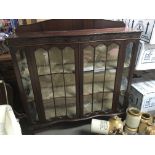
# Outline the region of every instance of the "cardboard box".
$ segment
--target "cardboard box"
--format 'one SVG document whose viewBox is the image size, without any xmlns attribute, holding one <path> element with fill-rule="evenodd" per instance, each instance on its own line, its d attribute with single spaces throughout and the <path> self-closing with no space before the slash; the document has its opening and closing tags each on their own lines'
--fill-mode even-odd
<svg viewBox="0 0 155 155">
<path fill-rule="evenodd" d="M 155 44 L 155 43 L 153 43 L 151 39 L 153 34 L 153 32 L 155 28 L 155 20 L 153 19 L 140 19 L 142 20 L 134 19 L 123 19 L 123 21 L 126 25 L 126 27 L 135 29 L 136 30 L 140 30 L 142 31 L 141 38 L 142 41 L 152 44 Z"/>
<path fill-rule="evenodd" d="M 141 20 L 135 19 L 123 19 L 122 21 L 125 23 L 127 28 L 133 28 L 133 29 L 142 31 L 140 39 L 141 39 L 140 45 L 139 46 L 137 58 L 136 65 L 136 70 L 146 70 L 155 69 L 155 20 L 153 19 L 139 19 Z"/>
<path fill-rule="evenodd" d="M 140 82 L 136 82 L 131 85 L 131 87 L 129 99 L 129 104 L 130 108 L 131 106 L 136 107 L 142 112 L 148 112 L 154 114 L 155 112 L 155 80 L 150 79 L 150 80 L 143 78 L 137 80 Z"/>
<path fill-rule="evenodd" d="M 139 70 L 146 70 L 155 69 L 155 44 L 148 44 L 142 41 L 140 41 L 140 43 L 137 57 L 136 64 L 136 68 L 134 69 Z"/>
</svg>

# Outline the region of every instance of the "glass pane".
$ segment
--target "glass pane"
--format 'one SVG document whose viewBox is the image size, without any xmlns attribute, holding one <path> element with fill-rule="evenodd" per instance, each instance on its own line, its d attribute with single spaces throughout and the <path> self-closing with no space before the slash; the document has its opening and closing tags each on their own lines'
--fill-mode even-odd
<svg viewBox="0 0 155 155">
<path fill-rule="evenodd" d="M 67 104 L 67 116 L 72 117 L 74 117 L 76 114 L 76 98 L 75 97 L 73 98 L 72 96 L 71 98 L 67 98 L 66 100 Z"/>
<path fill-rule="evenodd" d="M 36 50 L 35 53 L 35 57 L 37 66 L 38 72 L 39 75 L 50 74 L 49 62 L 48 53 L 46 50 L 39 48 L 41 49 Z"/>
<path fill-rule="evenodd" d="M 115 81 L 116 71 L 116 69 L 109 69 L 111 70 L 106 70 L 105 81 Z"/>
<path fill-rule="evenodd" d="M 52 47 L 49 51 L 50 63 L 52 73 L 62 73 L 63 71 L 63 69 L 62 62 L 63 64 L 62 59 L 62 54 L 60 49 L 56 47 Z"/>
<path fill-rule="evenodd" d="M 93 76 L 93 72 L 84 72 L 83 86 L 83 94 L 86 95 L 92 94 L 92 84 Z"/>
<path fill-rule="evenodd" d="M 118 45 L 114 43 L 112 43 L 112 44 L 108 46 L 108 51 L 107 60 L 117 60 L 118 56 L 119 49 L 119 45 Z"/>
<path fill-rule="evenodd" d="M 39 120 L 36 108 L 36 104 L 34 100 L 32 101 L 28 101 L 28 109 L 29 111 L 31 116 L 30 116 L 33 122 L 34 121 L 38 121 Z"/>
<path fill-rule="evenodd" d="M 65 97 L 64 85 L 64 81 L 63 74 L 53 74 L 52 77 L 53 80 L 54 94 L 55 97 Z"/>
<path fill-rule="evenodd" d="M 104 73 L 106 72 L 102 71 L 99 71 L 101 72 L 94 72 L 94 82 L 97 83 L 103 83 L 104 79 Z"/>
<path fill-rule="evenodd" d="M 114 89 L 115 79 L 116 73 L 116 69 L 110 69 L 112 70 L 108 70 L 106 71 L 105 80 L 105 89 L 110 90 L 108 91 L 113 91 Z"/>
<path fill-rule="evenodd" d="M 66 93 L 67 91 L 66 96 L 69 97 L 76 96 L 76 92 L 75 79 L 75 74 L 64 74 L 65 79 Z"/>
<path fill-rule="evenodd" d="M 112 43 L 112 44 L 108 46 L 107 61 L 106 69 L 112 68 L 116 68 L 117 66 L 117 62 L 119 50 L 119 45 L 118 45 L 114 43 Z"/>
<path fill-rule="evenodd" d="M 65 78 L 65 82 L 66 86 L 75 85 L 75 74 L 64 74 Z"/>
<path fill-rule="evenodd" d="M 90 113 L 92 108 L 92 95 L 85 95 L 87 96 L 83 96 L 83 100 L 84 98 L 83 102 L 84 100 L 84 114 Z"/>
<path fill-rule="evenodd" d="M 104 78 L 104 71 L 100 72 L 95 72 L 94 75 L 94 93 L 101 92 L 103 92 L 103 88 Z"/>
<path fill-rule="evenodd" d="M 63 57 L 64 71 L 67 72 L 71 72 L 75 71 L 75 60 L 74 62 L 75 58 L 74 53 L 74 49 L 73 49 L 69 47 L 65 47 L 63 50 Z"/>
<path fill-rule="evenodd" d="M 103 92 L 103 82 L 101 83 L 102 82 L 98 83 L 94 83 L 94 92 L 93 90 L 94 93 Z"/>
<path fill-rule="evenodd" d="M 84 48 L 83 52 L 83 56 L 84 60 L 83 59 L 84 63 L 84 69 L 82 70 L 87 71 L 94 69 L 93 68 L 94 53 L 94 48 L 91 46 L 86 46 L 88 47 Z"/>
<path fill-rule="evenodd" d="M 112 105 L 113 93 L 104 92 L 106 93 L 102 94 L 104 93 L 98 93 L 94 94 L 93 100 L 94 102 L 93 107 L 93 111 L 101 111 L 102 108 L 102 111 L 108 111 L 112 109 Z M 103 109 L 102 106 L 102 100 L 103 102 Z"/>
<path fill-rule="evenodd" d="M 108 69 L 112 69 L 117 67 L 117 60 L 114 60 L 110 61 L 110 60 L 105 63 L 107 63 L 106 68 Z"/>
<path fill-rule="evenodd" d="M 102 111 L 103 110 L 104 111 L 108 111 L 112 109 L 112 103 L 113 97 L 113 93 L 104 93 L 103 107 Z"/>
<path fill-rule="evenodd" d="M 122 77 L 121 83 L 121 87 L 119 101 L 122 105 L 124 101 L 124 97 L 127 87 L 128 83 L 128 79 L 129 69 L 131 58 L 132 52 L 133 44 L 131 41 L 127 46 L 126 48 L 125 57 L 124 67 Z"/>
<path fill-rule="evenodd" d="M 41 88 L 42 98 L 44 100 L 48 100 L 52 98 L 53 98 L 53 93 L 52 89 L 51 76 L 49 75 L 45 75 L 47 76 L 43 76 L 39 77 L 40 84 Z"/>
<path fill-rule="evenodd" d="M 56 111 L 56 115 L 59 116 L 66 116 L 66 109 L 65 102 L 65 98 L 61 97 L 63 98 L 55 98 Z"/>
<path fill-rule="evenodd" d="M 95 49 L 95 71 L 104 70 L 105 68 L 106 54 L 107 49 L 105 45 L 103 44 L 98 45 Z"/>
<path fill-rule="evenodd" d="M 45 111 L 45 115 L 47 120 L 51 118 L 55 117 L 55 110 L 54 103 L 53 99 L 49 99 L 51 100 L 44 100 L 43 102 Z"/>
<path fill-rule="evenodd" d="M 127 45 L 125 55 L 125 60 L 124 67 L 129 67 L 131 58 L 132 51 L 133 45 L 133 43 L 131 42 Z"/>
<path fill-rule="evenodd" d="M 26 58 L 24 51 L 19 51 L 19 49 L 16 53 L 16 56 L 17 60 L 20 73 L 23 85 L 24 90 L 27 98 L 28 105 L 27 105 L 31 114 L 32 121 L 33 120 L 35 121 L 38 120 L 38 117 L 35 104 L 34 98 L 34 94 L 32 88 L 31 82 L 30 75 L 28 68 L 28 66 Z"/>
<path fill-rule="evenodd" d="M 102 107 L 102 99 L 103 93 L 94 93 L 93 98 L 93 111 L 101 111 Z"/>
</svg>

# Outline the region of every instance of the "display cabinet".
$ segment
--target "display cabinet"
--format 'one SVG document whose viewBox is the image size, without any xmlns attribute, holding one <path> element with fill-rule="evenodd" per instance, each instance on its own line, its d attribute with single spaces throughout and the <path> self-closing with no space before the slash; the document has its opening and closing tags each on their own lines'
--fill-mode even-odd
<svg viewBox="0 0 155 155">
<path fill-rule="evenodd" d="M 93 117 L 119 115 L 125 112 L 127 105 L 127 98 L 134 69 L 139 39 L 141 32 L 130 29 L 126 29 L 124 23 L 120 22 L 104 20 L 51 20 L 25 26 L 21 26 L 17 29 L 15 34 L 6 40 L 6 43 L 10 49 L 14 64 L 17 79 L 24 108 L 30 122 L 34 130 L 40 128 L 51 125 L 58 122 L 73 121 L 83 120 L 93 118 Z"/>
</svg>

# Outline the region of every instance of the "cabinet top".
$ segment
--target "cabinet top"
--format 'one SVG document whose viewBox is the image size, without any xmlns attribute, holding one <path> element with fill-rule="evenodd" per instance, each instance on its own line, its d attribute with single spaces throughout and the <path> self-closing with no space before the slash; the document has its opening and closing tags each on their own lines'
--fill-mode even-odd
<svg viewBox="0 0 155 155">
<path fill-rule="evenodd" d="M 40 37 L 38 38 L 45 37 L 54 37 L 59 36 L 57 37 L 70 36 L 84 36 L 104 34 L 116 34 L 121 33 L 119 34 L 127 33 L 125 34 L 129 33 L 133 33 L 138 32 L 140 33 L 140 31 L 131 29 L 132 28 L 127 28 L 121 27 L 123 28 L 112 28 L 96 29 L 89 29 L 77 30 L 61 31 L 50 31 L 34 32 L 29 32 L 17 33 L 9 37 L 12 38 L 36 38 Z"/>
<path fill-rule="evenodd" d="M 9 45 L 14 46 L 24 46 L 24 45 L 28 46 L 38 44 L 54 43 L 59 42 L 63 43 L 76 42 L 84 42 L 100 40 L 127 39 L 139 39 L 141 32 L 136 30 L 125 28 L 125 24 L 122 22 L 118 21 L 114 21 L 97 19 L 66 19 L 62 20 L 61 19 L 57 20 L 49 20 L 34 24 L 28 25 L 24 25 L 20 26 L 16 29 L 16 33 L 11 36 L 7 39 Z"/>
<path fill-rule="evenodd" d="M 94 29 L 114 28 L 126 27 L 125 26 L 125 24 L 123 22 L 119 21 L 115 21 L 100 19 L 53 19 L 51 20 L 47 20 L 42 22 L 34 23 L 36 24 L 24 25 L 20 26 L 16 29 L 16 33 L 22 33 L 27 32 L 25 33 L 31 32 L 35 32 L 52 31 L 66 31 L 77 30 Z"/>
</svg>

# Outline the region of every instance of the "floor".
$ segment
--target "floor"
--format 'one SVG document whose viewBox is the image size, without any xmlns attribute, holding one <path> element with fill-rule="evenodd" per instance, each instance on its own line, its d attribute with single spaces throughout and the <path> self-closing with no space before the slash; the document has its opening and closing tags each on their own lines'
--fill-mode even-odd
<svg viewBox="0 0 155 155">
<path fill-rule="evenodd" d="M 70 127 L 72 126 L 66 127 L 65 126 L 59 127 L 61 126 L 53 128 L 49 130 L 43 131 L 35 134 L 38 135 L 91 135 L 90 128 L 90 124 L 83 124 L 85 125 L 74 126 Z"/>
<path fill-rule="evenodd" d="M 48 129 L 44 129 L 36 132 L 35 135 L 93 135 L 93 132 L 92 134 L 90 130 L 91 124 L 91 120 L 87 120 L 85 121 L 73 122 L 54 124 L 50 127 Z M 22 128 L 22 134 L 25 135 L 30 135 L 35 134 L 30 131 L 31 127 L 29 127 L 27 123 L 24 118 L 23 120 L 20 121 L 20 124 Z"/>
</svg>

